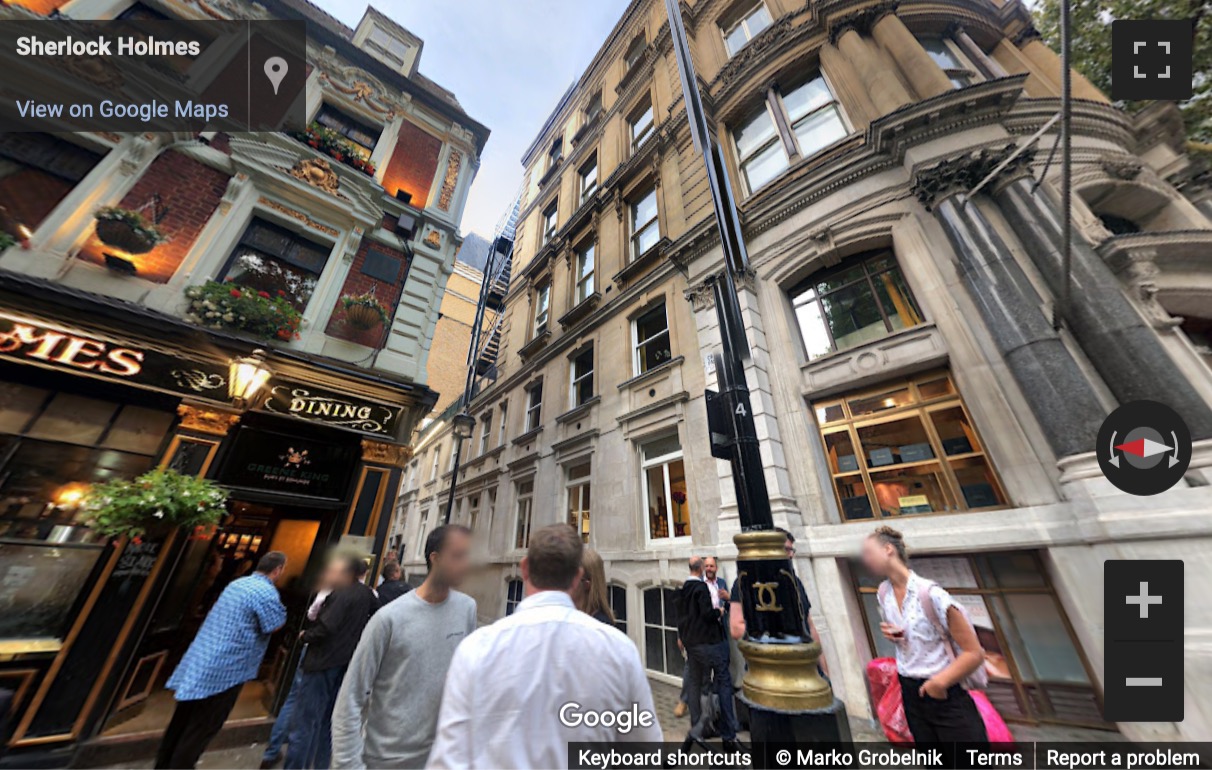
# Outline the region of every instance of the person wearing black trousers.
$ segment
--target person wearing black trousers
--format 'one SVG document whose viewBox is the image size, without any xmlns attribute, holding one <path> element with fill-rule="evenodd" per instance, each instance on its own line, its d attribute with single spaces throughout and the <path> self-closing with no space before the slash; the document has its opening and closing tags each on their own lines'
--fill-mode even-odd
<svg viewBox="0 0 1212 770">
<path fill-rule="evenodd" d="M 984 655 L 974 629 L 962 607 L 941 587 L 909 569 L 907 551 L 902 534 L 884 525 L 865 538 L 862 548 L 862 562 L 871 573 L 885 579 L 878 594 L 881 617 L 880 631 L 896 646 L 896 657 L 906 721 L 916 744 L 988 744 L 987 731 L 975 703 L 963 686 L 964 682 L 984 665 Z"/>
</svg>

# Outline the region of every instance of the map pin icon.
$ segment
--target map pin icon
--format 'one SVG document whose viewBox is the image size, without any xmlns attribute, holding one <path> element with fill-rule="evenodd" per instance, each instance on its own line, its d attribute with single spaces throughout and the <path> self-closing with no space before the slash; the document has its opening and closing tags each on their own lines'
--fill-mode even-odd
<svg viewBox="0 0 1212 770">
<path fill-rule="evenodd" d="M 275 95 L 277 95 L 281 83 L 285 77 L 288 71 L 288 66 L 286 61 L 281 57 L 274 56 L 267 59 L 264 66 L 264 71 L 267 77 L 270 81 L 273 87 Z"/>
</svg>

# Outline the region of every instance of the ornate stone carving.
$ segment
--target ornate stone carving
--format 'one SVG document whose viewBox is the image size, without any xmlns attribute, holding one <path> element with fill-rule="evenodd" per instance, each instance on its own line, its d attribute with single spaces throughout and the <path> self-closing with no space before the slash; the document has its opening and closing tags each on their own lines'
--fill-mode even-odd
<svg viewBox="0 0 1212 770">
<path fill-rule="evenodd" d="M 1018 148 L 1012 143 L 998 149 L 985 148 L 975 153 L 947 159 L 930 168 L 921 170 L 915 174 L 912 192 L 929 211 L 938 202 L 952 195 L 970 190 L 988 176 L 1011 156 Z M 1018 176 L 1029 167 L 1033 156 L 1033 150 L 1027 150 L 1016 157 L 999 172 L 999 178 L 1008 178 Z"/>
<path fill-rule="evenodd" d="M 397 467 L 405 467 L 413 455 L 413 448 L 406 446 L 386 443 L 364 439 L 361 443 L 363 461 Z"/>
<path fill-rule="evenodd" d="M 423 243 L 435 249 L 440 249 L 443 242 L 443 236 L 440 230 L 430 225 L 426 225 L 425 233 L 423 237 Z"/>
<path fill-rule="evenodd" d="M 829 35 L 830 42 L 835 44 L 844 32 L 852 29 L 862 35 L 869 35 L 874 24 L 885 16 L 896 11 L 899 4 L 896 0 L 892 0 L 867 7 L 859 10 L 830 20 Z"/>
<path fill-rule="evenodd" d="M 261 196 L 258 200 L 258 204 L 274 210 L 303 223 L 309 227 L 334 237 L 338 235 L 338 230 L 315 221 L 302 212 L 298 211 L 278 202 Z"/>
<path fill-rule="evenodd" d="M 684 297 L 691 305 L 694 312 L 704 312 L 710 310 L 715 307 L 714 293 L 710 279 L 691 287 L 684 291 Z"/>
<path fill-rule="evenodd" d="M 229 431 L 240 419 L 239 414 L 194 406 L 186 404 L 180 404 L 177 409 L 180 420 L 178 427 L 183 430 L 215 436 L 225 436 Z"/>
<path fill-rule="evenodd" d="M 462 154 L 459 150 L 451 148 L 448 163 L 439 197 L 438 205 L 441 210 L 449 211 L 456 188 L 462 160 Z"/>
<path fill-rule="evenodd" d="M 1120 180 L 1129 181 L 1136 179 L 1140 174 L 1144 165 L 1137 159 L 1132 157 L 1107 157 L 1100 162 L 1101 167 L 1107 175 Z"/>
<path fill-rule="evenodd" d="M 130 176 L 143 169 L 144 165 L 153 158 L 158 151 L 160 144 L 158 139 L 151 134 L 143 134 L 131 138 L 128 151 L 121 160 L 119 166 L 121 173 L 126 176 Z"/>
<path fill-rule="evenodd" d="M 241 173 L 237 173 L 230 178 L 222 198 L 219 204 L 219 209 L 221 214 L 227 214 L 241 194 L 249 185 L 249 178 L 247 174 Z"/>
<path fill-rule="evenodd" d="M 334 195 L 339 193 L 340 179 L 327 160 L 320 158 L 308 158 L 299 161 L 287 172 L 292 176 L 312 186 Z"/>
<path fill-rule="evenodd" d="M 729 60 L 717 75 L 716 80 L 724 90 L 739 79 L 740 74 L 748 69 L 751 64 L 767 60 L 769 53 L 780 45 L 792 29 L 793 15 L 786 15 L 761 33 Z"/>
<path fill-rule="evenodd" d="M 1159 288 L 1156 281 L 1162 272 L 1152 257 L 1140 254 L 1132 254 L 1123 264 L 1120 277 L 1129 288 L 1129 294 L 1137 300 L 1137 304 L 1153 327 L 1160 330 L 1169 330 L 1182 324 L 1182 319 L 1169 314 L 1156 298 Z"/>
</svg>

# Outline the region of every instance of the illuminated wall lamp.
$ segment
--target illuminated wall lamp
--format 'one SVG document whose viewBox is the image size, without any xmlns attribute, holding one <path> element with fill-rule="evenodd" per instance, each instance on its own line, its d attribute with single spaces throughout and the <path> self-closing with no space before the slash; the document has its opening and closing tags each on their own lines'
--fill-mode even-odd
<svg viewBox="0 0 1212 770">
<path fill-rule="evenodd" d="M 251 407 L 258 394 L 270 378 L 272 373 L 265 363 L 265 351 L 258 349 L 249 356 L 235 358 L 229 364 L 229 397 L 237 408 L 246 409 Z"/>
</svg>

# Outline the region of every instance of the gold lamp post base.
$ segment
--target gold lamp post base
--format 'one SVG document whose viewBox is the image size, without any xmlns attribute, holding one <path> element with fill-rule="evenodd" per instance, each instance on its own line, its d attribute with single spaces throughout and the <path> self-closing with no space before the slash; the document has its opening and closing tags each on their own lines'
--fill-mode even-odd
<svg viewBox="0 0 1212 770">
<path fill-rule="evenodd" d="M 742 684 L 744 695 L 752 702 L 769 708 L 787 711 L 799 711 L 823 709 L 832 705 L 834 697 L 831 687 L 819 674 L 818 665 L 821 649 L 819 642 L 815 641 L 805 644 L 758 643 L 741 639 L 739 647 L 748 665 Z"/>
<path fill-rule="evenodd" d="M 738 550 L 738 581 L 742 595 L 732 599 L 744 603 L 747 636 L 739 642 L 739 647 L 749 666 L 742 682 L 743 694 L 750 701 L 763 707 L 785 711 L 803 711 L 830 708 L 835 700 L 831 686 L 818 672 L 821 644 L 808 636 L 807 607 L 802 606 L 801 595 L 792 564 L 784 548 L 785 534 L 768 530 L 739 533 L 733 538 Z"/>
</svg>

